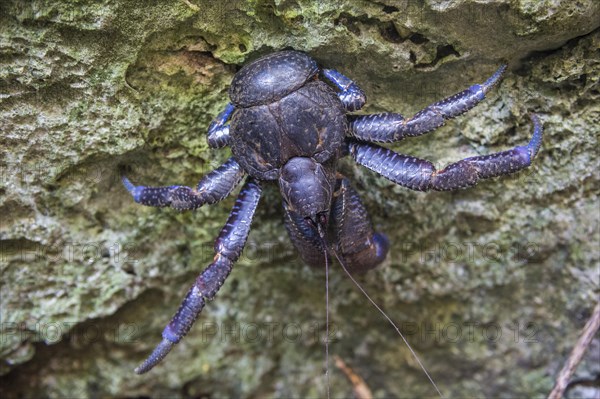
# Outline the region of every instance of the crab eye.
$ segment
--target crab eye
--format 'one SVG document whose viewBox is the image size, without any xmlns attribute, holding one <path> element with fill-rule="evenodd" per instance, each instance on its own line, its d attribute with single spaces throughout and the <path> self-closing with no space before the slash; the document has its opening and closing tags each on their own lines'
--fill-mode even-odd
<svg viewBox="0 0 600 399">
<path fill-rule="evenodd" d="M 322 226 L 326 226 L 328 221 L 328 218 L 326 212 L 322 212 L 318 214 L 317 215 L 318 223 Z"/>
<path fill-rule="evenodd" d="M 326 228 L 328 221 L 327 213 L 325 212 L 321 212 L 317 214 L 315 220 L 311 217 L 305 217 L 304 219 L 307 224 L 312 228 L 316 230 L 318 230 L 321 228 Z"/>
<path fill-rule="evenodd" d="M 314 220 L 310 217 L 306 217 L 305 220 L 306 223 L 313 228 L 317 229 L 317 226 Z"/>
</svg>

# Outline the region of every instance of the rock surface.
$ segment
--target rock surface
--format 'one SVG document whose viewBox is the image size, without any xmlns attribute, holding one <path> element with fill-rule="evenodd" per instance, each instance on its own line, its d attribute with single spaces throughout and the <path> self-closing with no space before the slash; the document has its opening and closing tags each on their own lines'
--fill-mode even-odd
<svg viewBox="0 0 600 399">
<path fill-rule="evenodd" d="M 450 193 L 411 193 L 345 160 L 341 167 L 362 195 L 377 227 L 392 240 L 391 254 L 381 268 L 358 279 L 396 321 L 446 397 L 544 397 L 599 296 L 599 220 L 598 127 L 600 123 L 600 3 L 594 0 L 371 1 L 132 1 L 26 2 L 11 0 L 0 3 L 0 276 L 0 391 L 4 397 L 324 397 L 324 272 L 303 266 L 286 236 L 276 186 L 266 187 L 244 255 L 217 296 L 188 335 L 159 367 L 140 378 L 132 370 L 152 349 L 193 279 L 212 258 L 211 242 L 226 219 L 234 199 L 190 213 L 136 206 L 119 183 L 117 166 L 130 165 L 129 177 L 141 184 L 190 184 L 228 158 L 228 150 L 209 151 L 204 137 L 209 121 L 226 105 L 228 83 L 241 64 L 283 47 L 301 50 L 354 79 L 368 93 L 367 113 L 393 111 L 409 116 L 430 103 L 486 79 L 502 61 L 510 64 L 504 82 L 478 107 L 433 133 L 394 145 L 393 149 L 431 160 L 439 167 L 464 157 L 495 152 L 526 143 L 531 131 L 528 112 L 539 113 L 545 128 L 544 146 L 531 169 L 513 176 L 482 182 L 472 189 Z M 330 273 L 332 326 L 330 352 L 338 355 L 368 383 L 375 397 L 433 397 L 436 392 L 396 334 L 336 266 Z M 596 342 L 576 375 L 583 380 L 599 376 L 600 343 Z M 352 385 L 332 364 L 330 375 L 332 397 L 351 396 Z M 575 385 L 571 398 L 598 395 L 598 389 Z"/>
</svg>

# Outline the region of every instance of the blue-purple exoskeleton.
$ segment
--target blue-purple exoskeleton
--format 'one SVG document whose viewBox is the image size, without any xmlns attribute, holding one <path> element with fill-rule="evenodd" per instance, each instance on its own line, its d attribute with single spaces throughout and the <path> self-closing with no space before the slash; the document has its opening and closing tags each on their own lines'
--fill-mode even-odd
<svg viewBox="0 0 600 399">
<path fill-rule="evenodd" d="M 265 56 L 244 66 L 234 77 L 229 92 L 231 101 L 208 127 L 208 143 L 212 148 L 231 147 L 232 155 L 224 164 L 201 179 L 195 188 L 177 185 L 161 187 L 135 186 L 124 176 L 123 183 L 136 202 L 147 206 L 170 207 L 180 210 L 191 210 L 223 200 L 246 178 L 229 217 L 214 244 L 215 259 L 196 279 L 177 312 L 162 334 L 162 341 L 153 352 L 135 371 L 145 373 L 159 363 L 189 330 L 208 300 L 212 299 L 231 271 L 245 244 L 260 196 L 263 182 L 276 181 L 282 194 L 286 230 L 302 259 L 311 266 L 323 267 L 326 259 L 324 242 L 332 242 L 337 255 L 352 272 L 363 272 L 375 267 L 385 259 L 389 245 L 387 237 L 373 230 L 366 210 L 349 180 L 337 171 L 337 161 L 348 154 L 359 164 L 406 188 L 421 191 L 435 190 L 439 191 L 454 190 L 475 185 L 478 180 L 512 173 L 528 167 L 541 146 L 542 128 L 537 116 L 533 115 L 533 137 L 527 145 L 488 155 L 466 158 L 437 171 L 429 161 L 395 152 L 373 143 L 390 143 L 429 132 L 477 105 L 500 79 L 507 66 L 502 66 L 486 81 L 428 106 L 410 118 L 394 113 L 354 115 L 348 113 L 361 109 L 366 100 L 365 93 L 351 80 L 333 69 L 321 69 L 309 55 L 295 51 L 282 51 Z"/>
</svg>

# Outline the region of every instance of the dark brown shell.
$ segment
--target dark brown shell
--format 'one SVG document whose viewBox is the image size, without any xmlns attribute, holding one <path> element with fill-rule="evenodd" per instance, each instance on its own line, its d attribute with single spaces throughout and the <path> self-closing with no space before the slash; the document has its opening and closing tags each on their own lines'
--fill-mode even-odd
<svg viewBox="0 0 600 399">
<path fill-rule="evenodd" d="M 231 101 L 238 108 L 243 108 L 267 104 L 276 101 L 298 89 L 318 73 L 318 67 L 315 61 L 304 53 L 295 51 L 282 51 L 262 57 L 244 66 L 233 78 L 229 91 Z"/>
<path fill-rule="evenodd" d="M 233 114 L 230 127 L 232 151 L 236 159 L 249 174 L 262 180 L 272 180 L 278 178 L 279 170 L 290 158 L 298 156 L 312 157 L 319 162 L 324 162 L 336 154 L 343 142 L 347 126 L 347 121 L 344 109 L 335 92 L 323 81 L 315 80 L 306 84 L 290 94 L 277 101 L 264 105 L 238 109 Z"/>
</svg>

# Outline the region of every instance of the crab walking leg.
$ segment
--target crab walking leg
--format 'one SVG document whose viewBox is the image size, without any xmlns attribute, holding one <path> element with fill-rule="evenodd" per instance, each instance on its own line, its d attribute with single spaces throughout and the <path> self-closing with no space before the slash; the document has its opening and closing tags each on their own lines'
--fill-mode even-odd
<svg viewBox="0 0 600 399">
<path fill-rule="evenodd" d="M 168 354 L 174 345 L 180 341 L 190 329 L 208 300 L 212 300 L 232 269 L 234 262 L 239 258 L 248 236 L 252 219 L 261 195 L 261 188 L 253 179 L 249 179 L 242 189 L 226 223 L 215 242 L 214 248 L 215 252 L 214 260 L 198 277 L 184 299 L 175 315 L 163 331 L 162 335 L 163 339 L 148 358 L 134 371 L 138 374 L 142 374 L 150 370 Z"/>
<path fill-rule="evenodd" d="M 354 81 L 337 71 L 330 69 L 323 69 L 322 72 L 323 76 L 333 83 L 341 91 L 337 96 L 344 105 L 346 110 L 351 112 L 356 111 L 362 108 L 366 101 L 366 95 Z"/>
<path fill-rule="evenodd" d="M 230 102 L 225 108 L 211 123 L 208 128 L 207 141 L 211 148 L 221 148 L 229 144 L 230 137 L 229 132 L 229 125 L 224 125 L 230 117 L 233 112 L 235 108 Z"/>
<path fill-rule="evenodd" d="M 365 272 L 376 267 L 385 259 L 389 248 L 389 241 L 384 234 L 374 232 L 367 212 L 357 192 L 352 188 L 347 178 L 338 179 L 338 186 L 335 192 L 331 214 L 332 222 L 337 248 L 337 252 L 350 272 Z"/>
<path fill-rule="evenodd" d="M 355 116 L 350 116 L 349 135 L 363 141 L 376 142 L 392 142 L 399 141 L 407 137 L 418 136 L 424 134 L 444 125 L 445 120 L 458 116 L 471 109 L 484 99 L 486 94 L 499 82 L 507 66 L 503 64 L 491 77 L 482 84 L 476 84 L 463 91 L 428 106 L 410 118 L 406 119 L 401 115 L 396 113 L 386 113 Z"/>
<path fill-rule="evenodd" d="M 133 197 L 135 202 L 148 206 L 161 207 L 169 206 L 176 209 L 181 210 L 197 209 L 205 204 L 212 204 L 220 201 L 229 195 L 234 188 L 239 184 L 245 173 L 239 164 L 232 157 L 222 165 L 202 178 L 195 189 L 185 186 L 178 185 L 158 187 L 134 186 L 127 177 L 122 176 L 123 184 Z"/>
<path fill-rule="evenodd" d="M 528 167 L 540 148 L 542 137 L 542 127 L 537 116 L 531 115 L 534 125 L 534 133 L 528 145 L 516 147 L 509 150 L 482 156 L 470 157 L 449 165 L 444 169 L 436 171 L 434 165 L 429 161 L 397 153 L 376 145 L 352 141 L 349 145 L 349 152 L 356 162 L 376 172 L 395 183 L 408 188 L 419 191 L 435 190 L 440 191 L 448 191 L 475 185 L 478 180 L 509 174 Z"/>
</svg>

